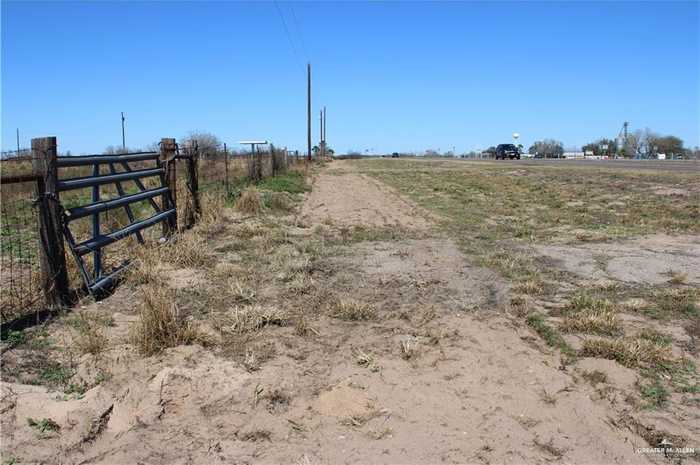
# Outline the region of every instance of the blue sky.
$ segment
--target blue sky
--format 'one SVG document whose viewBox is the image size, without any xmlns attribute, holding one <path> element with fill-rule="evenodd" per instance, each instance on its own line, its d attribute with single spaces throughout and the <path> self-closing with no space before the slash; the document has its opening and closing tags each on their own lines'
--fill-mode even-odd
<svg viewBox="0 0 700 465">
<path fill-rule="evenodd" d="M 305 61 L 313 62 L 313 140 L 318 140 L 318 109 L 328 106 L 328 143 L 338 151 L 371 149 L 381 152 L 435 149 L 465 151 L 510 141 L 511 132 L 519 132 L 526 147 L 535 140 L 551 137 L 577 147 L 598 137 L 615 137 L 626 120 L 633 129 L 648 127 L 660 133 L 679 135 L 689 146 L 700 145 L 700 2 L 351 2 L 345 3 L 265 2 L 2 2 L 2 150 L 15 148 L 15 128 L 20 128 L 21 146 L 28 146 L 31 137 L 57 135 L 61 150 L 74 153 L 101 152 L 106 146 L 121 144 L 120 111 L 127 115 L 127 146 L 142 147 L 164 137 L 181 137 L 193 130 L 210 131 L 232 146 L 242 138 L 266 138 L 289 148 L 305 149 Z M 280 12 L 290 32 L 288 39 Z"/>
</svg>

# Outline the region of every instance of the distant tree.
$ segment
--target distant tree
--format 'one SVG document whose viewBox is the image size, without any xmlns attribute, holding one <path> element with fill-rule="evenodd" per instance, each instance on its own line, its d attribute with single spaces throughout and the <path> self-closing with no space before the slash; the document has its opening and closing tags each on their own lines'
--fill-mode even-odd
<svg viewBox="0 0 700 465">
<path fill-rule="evenodd" d="M 617 153 L 617 143 L 615 140 L 604 138 L 602 138 L 587 144 L 582 147 L 583 152 L 591 151 L 595 155 L 612 155 Z M 607 152 L 602 148 L 607 145 Z"/>
<path fill-rule="evenodd" d="M 559 158 L 563 155 L 564 151 L 562 142 L 552 139 L 545 139 L 541 141 L 537 141 L 530 146 L 528 150 L 528 154 L 541 156 L 545 158 Z"/>
<path fill-rule="evenodd" d="M 496 147 L 495 146 L 491 146 L 485 150 L 484 153 L 489 153 L 487 154 L 495 155 L 496 151 Z"/>
<path fill-rule="evenodd" d="M 655 154 L 663 153 L 668 156 L 675 155 L 680 155 L 685 153 L 683 141 L 679 137 L 668 135 L 670 136 L 661 136 L 653 137 L 651 141 Z"/>
<path fill-rule="evenodd" d="M 210 133 L 202 131 L 192 131 L 179 142 L 184 145 L 191 145 L 196 141 L 199 151 L 205 157 L 210 154 L 214 155 L 222 148 L 222 144 L 218 137 Z"/>
<path fill-rule="evenodd" d="M 320 148 L 317 146 L 313 146 L 312 149 L 313 156 L 318 156 L 320 151 Z"/>
<path fill-rule="evenodd" d="M 128 153 L 132 151 L 138 151 L 135 149 L 131 149 L 127 147 L 116 146 L 112 146 L 110 145 L 105 148 L 103 153 L 106 154 L 114 155 L 115 154 Z"/>
</svg>

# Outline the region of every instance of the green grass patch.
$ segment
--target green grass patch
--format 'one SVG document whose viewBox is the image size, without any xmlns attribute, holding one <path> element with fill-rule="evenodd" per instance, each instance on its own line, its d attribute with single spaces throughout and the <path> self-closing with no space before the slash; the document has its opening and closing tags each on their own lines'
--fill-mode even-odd
<svg viewBox="0 0 700 465">
<path fill-rule="evenodd" d="M 69 381 L 75 374 L 71 369 L 58 363 L 51 363 L 40 370 L 39 375 L 39 379 L 43 385 L 44 384 L 54 387 L 60 387 L 67 386 Z"/>
<path fill-rule="evenodd" d="M 541 336 L 550 347 L 558 348 L 565 355 L 572 357 L 576 354 L 573 348 L 566 342 L 558 331 L 547 323 L 544 315 L 537 313 L 531 313 L 527 318 L 527 324 Z"/>
<path fill-rule="evenodd" d="M 670 394 L 666 387 L 663 384 L 660 379 L 656 378 L 651 383 L 640 385 L 640 392 L 642 397 L 645 401 L 645 408 L 659 408 L 665 405 L 669 398 Z"/>
<path fill-rule="evenodd" d="M 663 288 L 652 291 L 648 296 L 649 304 L 640 310 L 643 314 L 653 319 L 666 320 L 673 318 L 695 318 L 700 317 L 700 310 L 695 302 L 700 298 L 700 290 L 693 288 Z"/>
<path fill-rule="evenodd" d="M 27 424 L 32 428 L 42 437 L 47 433 L 60 431 L 60 425 L 53 420 L 49 418 L 45 418 L 37 420 L 30 417 L 27 420 Z"/>
<path fill-rule="evenodd" d="M 296 194 L 307 192 L 311 190 L 310 186 L 307 182 L 303 173 L 296 171 L 288 171 L 273 177 L 266 178 L 259 183 L 257 187 L 261 190 L 266 190 L 276 192 L 286 192 Z"/>
</svg>

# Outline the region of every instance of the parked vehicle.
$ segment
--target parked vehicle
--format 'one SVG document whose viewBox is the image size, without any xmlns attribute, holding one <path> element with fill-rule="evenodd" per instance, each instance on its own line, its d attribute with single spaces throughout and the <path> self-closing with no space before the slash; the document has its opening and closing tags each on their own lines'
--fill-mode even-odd
<svg viewBox="0 0 700 465">
<path fill-rule="evenodd" d="M 495 159 L 505 159 L 507 158 L 512 159 L 520 159 L 520 153 L 517 147 L 513 144 L 501 144 L 496 147 Z"/>
</svg>

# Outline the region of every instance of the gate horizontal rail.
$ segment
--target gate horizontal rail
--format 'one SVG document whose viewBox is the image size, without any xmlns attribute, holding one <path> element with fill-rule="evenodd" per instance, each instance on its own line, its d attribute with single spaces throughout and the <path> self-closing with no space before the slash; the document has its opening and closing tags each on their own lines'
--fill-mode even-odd
<svg viewBox="0 0 700 465">
<path fill-rule="evenodd" d="M 111 200 L 102 201 L 82 206 L 65 209 L 66 221 L 73 221 L 88 216 L 115 209 L 144 200 L 152 199 L 165 194 L 169 191 L 167 187 L 160 187 L 125 196 Z"/>
<path fill-rule="evenodd" d="M 111 155 L 95 155 L 73 156 L 63 156 L 57 158 L 57 167 L 91 166 L 95 164 L 101 164 L 144 161 L 153 160 L 159 158 L 159 152 L 134 152 L 134 153 Z"/>
<path fill-rule="evenodd" d="M 101 235 L 80 243 L 74 245 L 74 251 L 78 256 L 82 256 L 92 252 L 94 252 L 130 235 L 135 233 L 166 219 L 175 214 L 175 208 L 158 213 L 147 219 L 133 223 L 128 226 L 105 235 Z"/>
<path fill-rule="evenodd" d="M 103 185 L 112 184 L 116 182 L 125 181 L 163 175 L 165 172 L 163 168 L 154 168 L 152 169 L 134 170 L 129 172 L 105 175 L 80 177 L 81 178 L 71 178 L 58 181 L 57 186 L 59 192 Z"/>
</svg>

